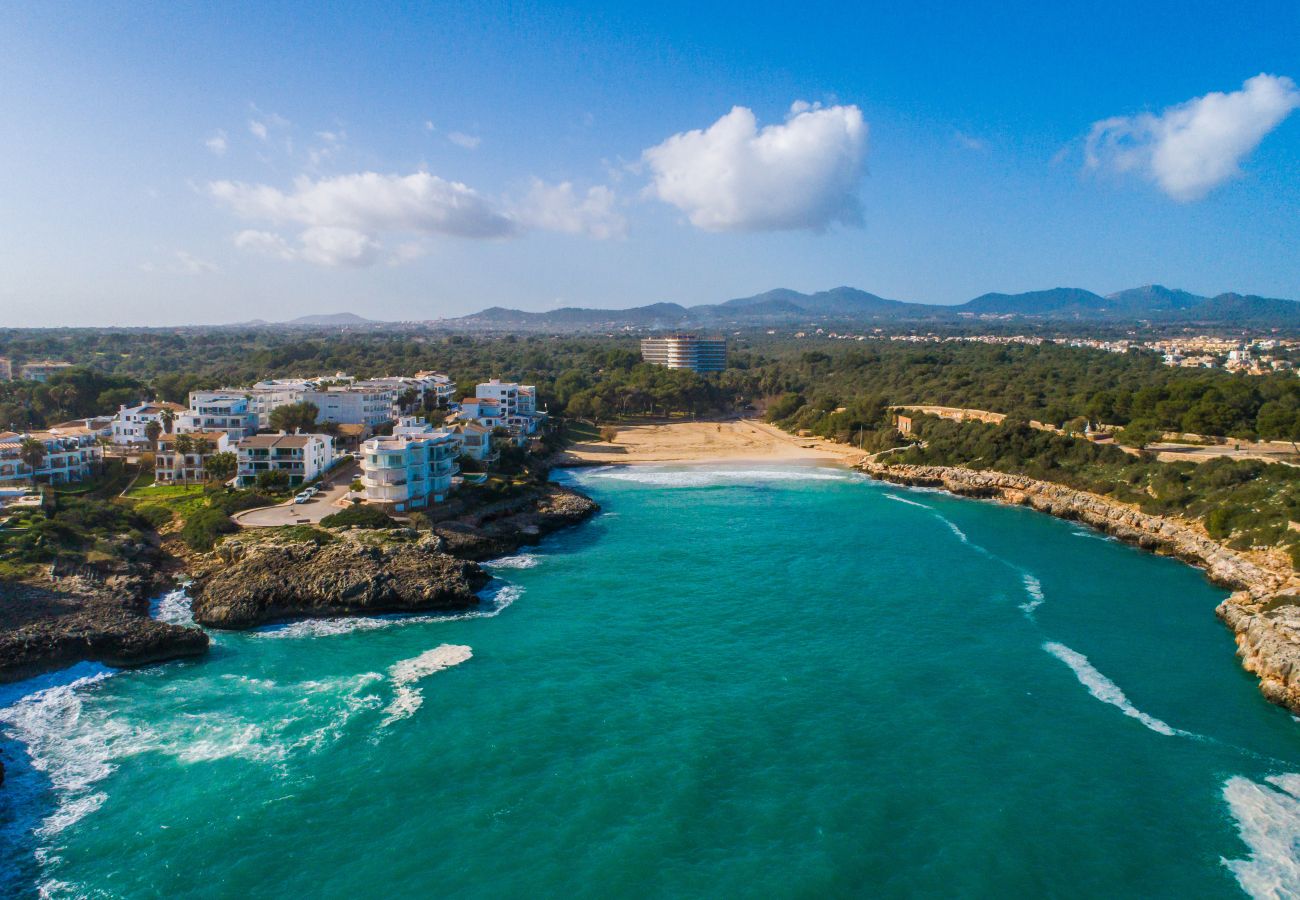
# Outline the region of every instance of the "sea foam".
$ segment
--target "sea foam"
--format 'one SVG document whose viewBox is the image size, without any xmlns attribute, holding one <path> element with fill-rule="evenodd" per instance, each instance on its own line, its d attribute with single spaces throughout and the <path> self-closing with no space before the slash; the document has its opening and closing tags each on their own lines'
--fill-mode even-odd
<svg viewBox="0 0 1300 900">
<path fill-rule="evenodd" d="M 539 561 L 539 557 L 534 554 L 525 553 L 516 555 L 506 556 L 484 562 L 486 567 L 501 569 L 526 569 L 535 567 Z"/>
<path fill-rule="evenodd" d="M 308 619 L 287 624 L 270 626 L 250 632 L 251 637 L 269 639 L 292 639 L 326 637 L 400 626 L 458 621 L 496 617 L 522 595 L 523 589 L 516 585 L 500 582 L 483 591 L 479 608 L 459 613 L 437 614 L 396 614 L 372 617 L 347 617 Z"/>
<path fill-rule="evenodd" d="M 884 496 L 889 499 L 912 506 L 928 510 L 933 510 L 933 507 L 911 500 L 899 495 L 887 492 Z"/>
<path fill-rule="evenodd" d="M 1031 615 L 1046 599 L 1041 583 L 1034 575 L 1024 572 L 1022 576 L 1022 580 L 1026 594 L 1029 596 L 1029 600 L 1019 606 L 1026 614 Z"/>
<path fill-rule="evenodd" d="M 1243 776 L 1230 777 L 1224 784 L 1223 795 L 1236 822 L 1239 835 L 1251 852 L 1247 859 L 1221 860 L 1234 874 L 1243 891 L 1257 900 L 1300 897 L 1300 774 L 1285 774 L 1266 777 L 1264 785 Z"/>
<path fill-rule="evenodd" d="M 396 721 L 410 717 L 419 709 L 423 701 L 422 690 L 415 683 L 439 671 L 464 662 L 472 657 L 472 650 L 469 646 L 444 644 L 410 659 L 399 661 L 388 670 L 395 691 L 393 700 L 385 710 L 386 716 L 380 724 L 382 728 Z"/>
<path fill-rule="evenodd" d="M 1092 666 L 1087 657 L 1062 644 L 1055 642 L 1047 642 L 1042 645 L 1043 649 L 1066 664 L 1094 698 L 1120 709 L 1126 715 L 1136 719 L 1152 731 L 1169 736 L 1180 736 L 1195 737 L 1190 733 L 1176 729 L 1162 721 L 1143 712 L 1133 706 L 1121 689 Z"/>
<path fill-rule="evenodd" d="M 188 626 L 194 625 L 191 608 L 191 599 L 185 590 L 181 588 L 168 593 L 151 604 L 151 613 L 154 618 L 167 623 Z"/>
</svg>

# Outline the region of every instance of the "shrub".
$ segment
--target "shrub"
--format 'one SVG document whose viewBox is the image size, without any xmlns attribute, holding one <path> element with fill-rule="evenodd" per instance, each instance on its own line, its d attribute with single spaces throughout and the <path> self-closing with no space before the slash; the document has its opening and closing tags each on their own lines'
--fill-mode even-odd
<svg viewBox="0 0 1300 900">
<path fill-rule="evenodd" d="M 362 504 L 358 504 L 350 508 L 323 518 L 320 523 L 323 527 L 332 528 L 339 528 L 353 526 L 364 528 L 392 528 L 400 526 L 398 522 L 378 508 Z"/>
<path fill-rule="evenodd" d="M 319 528 L 309 525 L 298 525 L 283 529 L 280 536 L 287 541 L 297 543 L 311 543 L 320 546 L 334 542 L 338 540 L 335 536 Z"/>
<path fill-rule="evenodd" d="M 214 493 L 209 498 L 209 507 L 219 510 L 228 515 L 248 509 L 275 504 L 276 500 L 269 496 L 251 490 Z"/>
<path fill-rule="evenodd" d="M 174 517 L 173 511 L 162 504 L 145 504 L 138 507 L 136 511 L 138 515 L 148 523 L 151 528 L 158 530 L 171 522 Z"/>
<path fill-rule="evenodd" d="M 187 520 L 181 532 L 183 540 L 190 549 L 197 551 L 206 551 L 213 548 L 222 535 L 238 531 L 238 525 L 219 509 L 211 507 L 198 510 Z"/>
<path fill-rule="evenodd" d="M 432 530 L 432 522 L 426 514 L 417 511 L 410 514 L 409 519 L 410 526 L 418 530 Z"/>
<path fill-rule="evenodd" d="M 613 443 L 617 437 L 618 429 L 613 426 L 607 425 L 601 427 L 599 431 L 602 440 L 608 443 Z"/>
<path fill-rule="evenodd" d="M 353 492 L 362 492 L 364 489 L 364 483 L 358 478 L 352 481 L 350 485 L 350 490 Z"/>
</svg>

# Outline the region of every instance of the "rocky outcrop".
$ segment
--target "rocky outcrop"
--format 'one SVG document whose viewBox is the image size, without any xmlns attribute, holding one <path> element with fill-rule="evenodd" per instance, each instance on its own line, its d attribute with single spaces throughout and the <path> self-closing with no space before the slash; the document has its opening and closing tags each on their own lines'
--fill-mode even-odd
<svg viewBox="0 0 1300 900">
<path fill-rule="evenodd" d="M 434 531 L 443 541 L 446 552 L 465 559 L 481 561 L 509 554 L 526 545 L 536 544 L 545 536 L 560 529 L 580 523 L 599 510 L 599 505 L 586 495 L 561 485 L 547 484 L 514 498 L 502 501 L 455 520 L 435 524 Z"/>
<path fill-rule="evenodd" d="M 229 540 L 219 546 L 213 560 L 196 574 L 190 589 L 192 615 L 201 625 L 226 629 L 242 629 L 285 619 L 379 613 L 462 610 L 478 604 L 476 593 L 491 579 L 478 565 L 442 553 L 442 540 L 432 535 L 413 537 L 386 532 L 353 529 L 331 543 L 282 543 Z"/>
<path fill-rule="evenodd" d="M 149 617 L 149 597 L 161 589 L 150 574 L 118 573 L 105 576 L 82 574 L 21 581 L 0 581 L 0 681 L 20 680 L 89 660 L 123 668 L 200 655 L 208 650 L 209 638 L 200 630 L 157 621 Z"/>
<path fill-rule="evenodd" d="M 1023 476 L 942 466 L 885 465 L 866 461 L 860 467 L 873 477 L 898 484 L 938 488 L 956 494 L 1027 506 L 1062 518 L 1078 521 L 1149 551 L 1173 556 L 1204 569 L 1210 581 L 1235 591 L 1215 612 L 1233 631 L 1243 666 L 1260 678 L 1260 689 L 1267 699 L 1300 713 L 1300 579 L 1290 567 L 1270 560 L 1251 559 L 1216 542 L 1190 523 L 1145 513 L 1106 497 Z"/>
</svg>

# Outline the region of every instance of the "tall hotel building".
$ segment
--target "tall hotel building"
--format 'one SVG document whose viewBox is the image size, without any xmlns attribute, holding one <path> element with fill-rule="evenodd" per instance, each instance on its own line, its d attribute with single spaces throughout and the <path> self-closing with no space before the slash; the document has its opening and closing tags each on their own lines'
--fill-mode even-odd
<svg viewBox="0 0 1300 900">
<path fill-rule="evenodd" d="M 703 338 L 688 334 L 679 334 L 670 336 L 646 338 L 641 341 L 643 361 L 673 369 L 687 369 L 697 372 L 723 371 L 726 367 L 726 341 L 722 338 Z"/>
</svg>

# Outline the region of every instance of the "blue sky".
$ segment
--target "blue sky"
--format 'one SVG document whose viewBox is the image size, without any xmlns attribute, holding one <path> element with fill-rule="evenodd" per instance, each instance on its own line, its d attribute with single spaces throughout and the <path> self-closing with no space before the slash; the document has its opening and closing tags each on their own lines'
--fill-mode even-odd
<svg viewBox="0 0 1300 900">
<path fill-rule="evenodd" d="M 0 25 L 0 325 L 161 324 L 220 322 L 348 310 L 380 319 L 436 318 L 498 305 L 527 308 L 715 302 L 780 286 L 810 291 L 848 283 L 893 298 L 951 304 L 981 293 L 1071 285 L 1106 292 L 1153 281 L 1210 294 L 1230 289 L 1300 299 L 1300 90 L 1300 4 L 1247 4 L 816 4 L 792 5 L 430 4 L 416 11 L 387 5 L 5 4 Z"/>
</svg>

